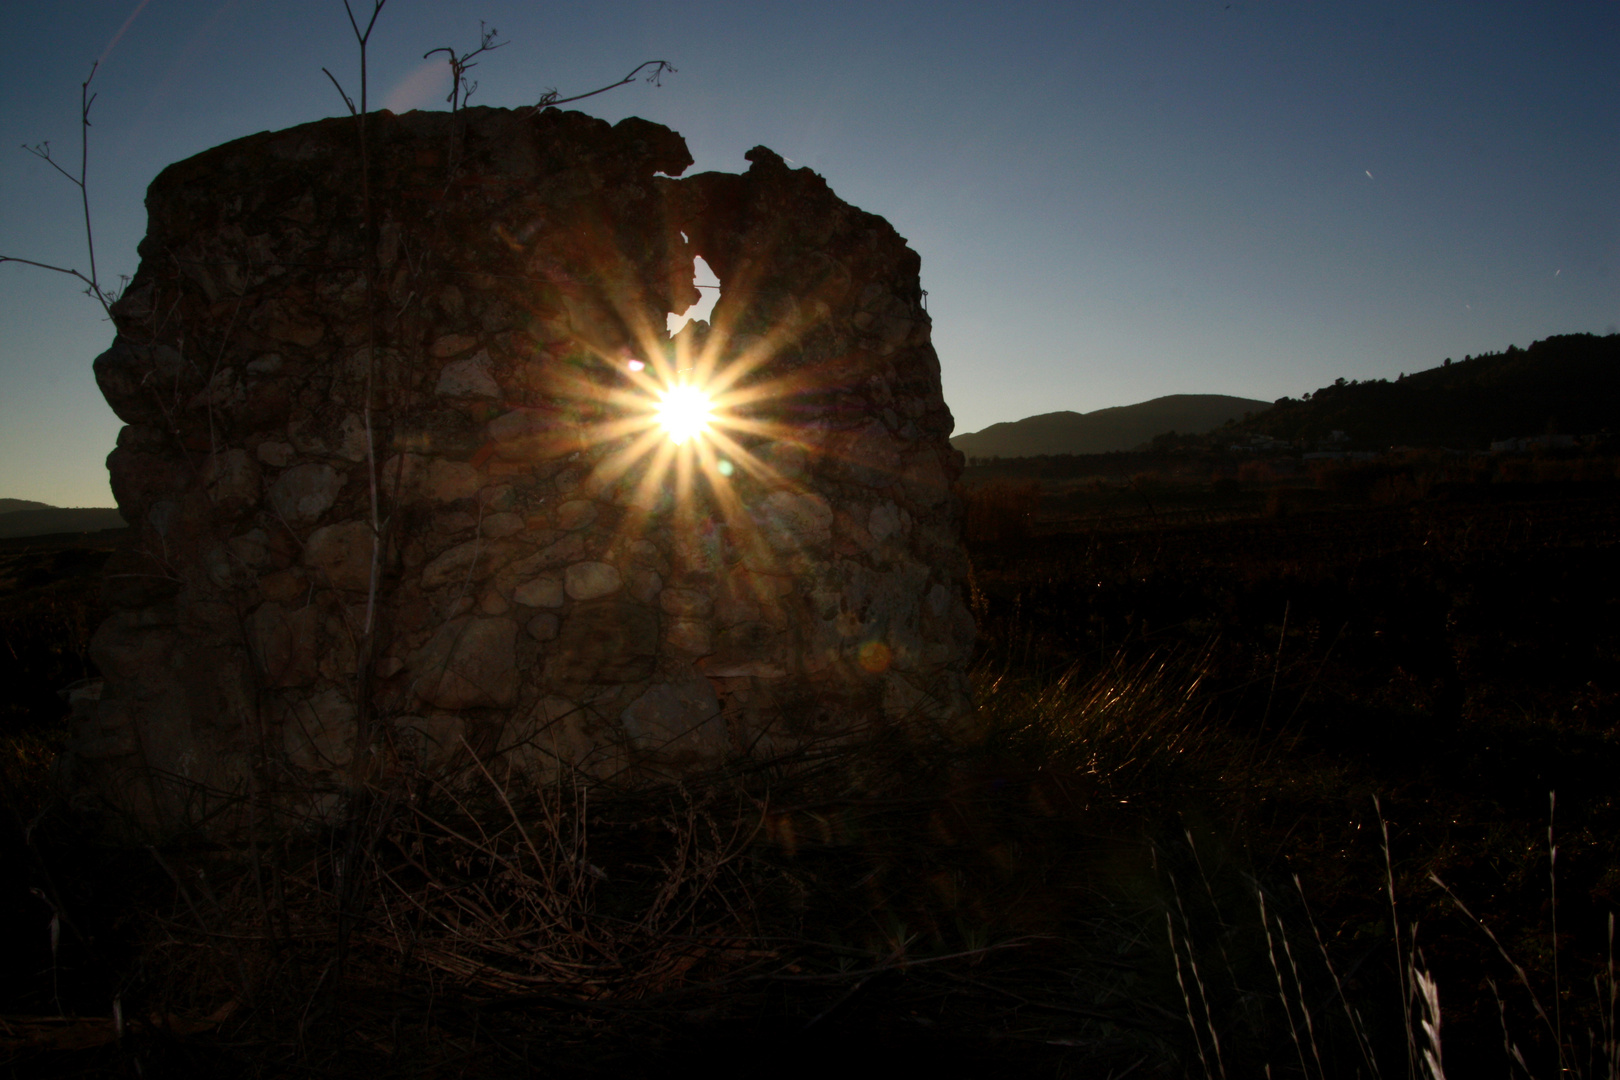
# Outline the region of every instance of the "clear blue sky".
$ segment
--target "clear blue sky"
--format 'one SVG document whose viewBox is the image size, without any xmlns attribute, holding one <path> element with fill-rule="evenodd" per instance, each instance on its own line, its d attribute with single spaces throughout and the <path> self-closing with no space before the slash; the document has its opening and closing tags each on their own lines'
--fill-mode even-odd
<svg viewBox="0 0 1620 1080">
<path fill-rule="evenodd" d="M 920 254 L 947 398 L 961 432 L 1056 409 L 1087 411 L 1183 391 L 1275 398 L 1343 378 L 1382 378 L 1557 333 L 1615 331 L 1620 307 L 1620 3 L 1141 1 L 1099 3 L 789 2 L 687 3 L 390 0 L 372 42 L 372 102 L 397 109 L 439 107 L 449 76 L 420 58 L 431 47 L 475 43 L 481 17 L 513 43 L 483 60 L 475 104 L 514 106 L 607 83 L 644 59 L 668 59 L 680 70 L 660 88 L 636 85 L 585 103 L 608 120 L 639 114 L 683 133 L 701 169 L 744 170 L 743 153 L 760 143 L 822 174 L 844 199 L 888 219 Z M 135 271 L 145 185 L 167 164 L 239 136 L 341 113 L 323 65 L 355 88 L 357 59 L 339 0 L 8 0 L 0 9 L 0 253 L 83 267 L 77 192 L 17 146 L 45 139 L 76 168 L 78 84 L 99 55 L 91 166 L 92 202 L 103 278 Z M 89 365 L 112 336 L 98 309 L 64 277 L 0 265 L 0 495 L 68 505 L 111 505 L 102 463 L 119 425 L 97 394 Z"/>
</svg>

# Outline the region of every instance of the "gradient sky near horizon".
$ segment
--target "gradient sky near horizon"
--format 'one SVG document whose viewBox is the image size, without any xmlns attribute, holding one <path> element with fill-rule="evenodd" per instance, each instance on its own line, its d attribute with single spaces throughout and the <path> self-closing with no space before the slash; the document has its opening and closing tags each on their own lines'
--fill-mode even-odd
<svg viewBox="0 0 1620 1080">
<path fill-rule="evenodd" d="M 472 47 L 482 18 L 512 44 L 480 60 L 474 104 L 516 106 L 605 84 L 646 59 L 667 59 L 680 69 L 660 86 L 627 86 L 578 106 L 611 121 L 638 114 L 684 134 L 700 170 L 742 171 L 756 143 L 823 175 L 843 199 L 887 218 L 920 254 L 945 387 L 960 433 L 1052 410 L 1089 411 L 1179 392 L 1292 397 L 1339 378 L 1384 378 L 1559 333 L 1616 331 L 1620 298 L 1620 3 L 1156 1 L 1104 2 L 558 2 L 389 0 L 371 43 L 371 102 L 391 109 L 442 108 L 450 77 L 435 46 Z M 358 58 L 340 0 L 11 0 L 0 8 L 0 254 L 85 267 L 78 191 L 18 146 L 48 140 L 61 163 L 77 171 L 79 84 L 97 57 L 89 192 L 103 281 L 135 272 L 146 184 L 166 165 L 237 137 L 343 113 L 323 66 L 357 90 Z M 112 505 L 103 462 L 120 426 L 94 387 L 90 361 L 111 342 L 111 326 L 69 278 L 11 264 L 0 266 L 0 495 L 77 506 Z"/>
</svg>

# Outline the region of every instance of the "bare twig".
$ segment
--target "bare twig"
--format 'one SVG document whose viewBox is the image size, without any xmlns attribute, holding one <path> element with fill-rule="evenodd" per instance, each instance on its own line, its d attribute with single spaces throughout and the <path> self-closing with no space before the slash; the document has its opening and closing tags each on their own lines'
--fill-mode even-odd
<svg viewBox="0 0 1620 1080">
<path fill-rule="evenodd" d="M 370 180 L 368 45 L 370 37 L 388 0 L 372 0 L 373 8 L 363 30 L 349 0 L 342 0 L 360 55 L 360 97 L 358 108 L 329 69 L 322 69 L 337 89 L 356 122 L 360 150 L 362 217 L 366 263 L 365 271 L 368 313 L 368 336 L 365 419 L 373 549 L 369 579 L 365 628 L 356 657 L 357 729 L 350 766 L 350 799 L 346 842 L 339 867 L 343 871 L 337 898 L 338 915 L 337 976 L 341 980 L 344 959 L 357 918 L 362 881 L 361 865 L 371 856 L 383 825 L 392 811 L 390 798 L 381 814 L 374 817 L 375 804 L 370 788 L 362 781 L 371 761 L 373 723 L 370 680 L 374 637 L 375 601 L 380 582 L 382 540 L 377 499 L 375 447 L 371 421 L 375 364 L 380 343 L 377 273 L 377 237 Z"/>
<path fill-rule="evenodd" d="M 568 97 L 559 97 L 556 89 L 548 89 L 531 111 L 530 115 L 541 112 L 546 108 L 582 100 L 634 82 L 643 70 L 652 67 L 652 72 L 645 76 L 645 81 L 654 85 L 661 86 L 661 78 L 665 73 L 673 74 L 678 72 L 669 62 L 661 60 L 643 62 L 620 80 L 589 92 Z"/>
<path fill-rule="evenodd" d="M 89 87 L 99 67 L 99 60 L 93 63 L 89 73 L 81 86 L 81 160 L 78 175 L 74 176 L 53 158 L 49 141 L 43 141 L 33 146 L 24 145 L 23 149 L 44 161 L 80 190 L 90 271 L 88 276 L 78 270 L 12 256 L 0 255 L 0 263 L 14 262 L 72 276 L 86 285 L 86 294 L 93 298 L 110 318 L 110 308 L 117 298 L 119 293 L 101 288 L 97 268 L 92 219 L 88 198 L 88 133 L 91 125 L 90 114 L 96 95 L 90 93 Z"/>
<path fill-rule="evenodd" d="M 452 106 L 452 114 L 464 107 L 479 85 L 475 82 L 469 83 L 466 78 L 466 72 L 477 65 L 474 58 L 502 47 L 510 43 L 497 41 L 499 31 L 493 27 L 486 29 L 486 24 L 480 20 L 480 46 L 470 52 L 459 54 L 451 47 L 441 47 L 422 54 L 424 59 L 440 53 L 445 53 L 453 76 L 452 88 L 446 99 Z"/>
<path fill-rule="evenodd" d="M 355 37 L 360 45 L 361 57 L 360 86 L 361 100 L 358 108 L 329 70 L 323 67 L 322 70 L 332 82 L 347 106 L 351 114 L 363 117 L 367 110 L 367 48 L 370 36 L 387 0 L 373 0 L 373 10 L 364 30 L 361 30 L 349 0 L 343 0 L 346 14 L 349 20 Z"/>
</svg>

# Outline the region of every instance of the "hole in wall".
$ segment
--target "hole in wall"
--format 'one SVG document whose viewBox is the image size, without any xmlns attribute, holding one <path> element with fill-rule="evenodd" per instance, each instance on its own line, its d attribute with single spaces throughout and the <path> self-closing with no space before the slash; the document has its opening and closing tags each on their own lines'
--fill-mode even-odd
<svg viewBox="0 0 1620 1080">
<path fill-rule="evenodd" d="M 710 321 L 713 309 L 720 296 L 720 281 L 704 259 L 697 257 L 694 261 L 694 273 L 693 282 L 701 294 L 701 300 L 681 315 L 668 313 L 666 323 L 668 333 L 672 336 L 678 333 L 689 322 L 697 320 Z"/>
</svg>

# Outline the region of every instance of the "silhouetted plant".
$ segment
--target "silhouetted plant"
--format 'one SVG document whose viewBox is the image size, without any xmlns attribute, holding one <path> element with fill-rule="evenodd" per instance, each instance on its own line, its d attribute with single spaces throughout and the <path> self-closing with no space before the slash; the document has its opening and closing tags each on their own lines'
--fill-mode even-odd
<svg viewBox="0 0 1620 1080">
<path fill-rule="evenodd" d="M 47 163 L 79 190 L 83 213 L 89 270 L 88 275 L 75 268 L 62 267 L 21 257 L 0 255 L 0 263 L 13 262 L 67 275 L 75 278 L 85 285 L 85 294 L 95 300 L 109 316 L 111 307 L 128 281 L 128 277 L 122 277 L 119 289 L 107 289 L 102 286 L 98 274 L 93 226 L 88 197 L 88 141 L 91 111 L 96 95 L 90 93 L 89 88 L 99 67 L 99 59 L 93 65 L 81 87 L 81 159 L 77 176 L 63 168 L 53 157 L 49 141 L 22 148 Z"/>
</svg>

